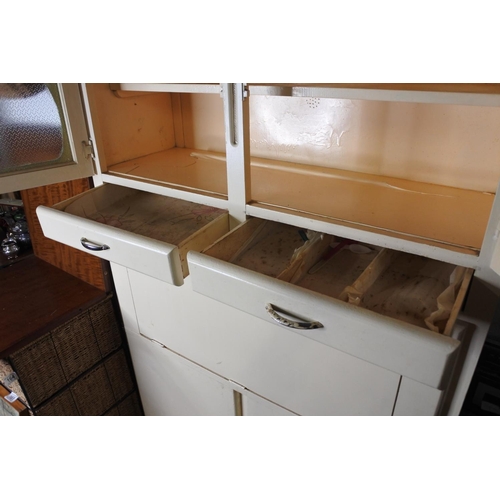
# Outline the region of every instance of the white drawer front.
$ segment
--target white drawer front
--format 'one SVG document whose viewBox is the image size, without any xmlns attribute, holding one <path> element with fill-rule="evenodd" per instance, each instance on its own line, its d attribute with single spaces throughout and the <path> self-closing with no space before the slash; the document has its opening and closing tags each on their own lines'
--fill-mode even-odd
<svg viewBox="0 0 500 500">
<path fill-rule="evenodd" d="M 322 328 L 306 330 L 283 327 L 292 335 L 301 335 L 435 388 L 439 388 L 446 383 L 452 369 L 460 342 L 454 339 L 411 325 L 378 314 L 263 275 L 197 252 L 189 252 L 188 258 L 193 290 L 273 324 L 277 324 L 266 308 L 268 304 L 306 320 L 322 323 Z"/>
<path fill-rule="evenodd" d="M 183 277 L 178 250 L 176 246 L 136 234 L 114 227 L 105 225 L 54 209 L 42 206 L 38 206 L 37 212 L 44 234 L 47 237 L 88 253 L 175 285 L 183 285 Z M 82 245 L 82 238 L 101 245 L 105 245 L 110 248 L 99 251 L 89 250 Z"/>
</svg>

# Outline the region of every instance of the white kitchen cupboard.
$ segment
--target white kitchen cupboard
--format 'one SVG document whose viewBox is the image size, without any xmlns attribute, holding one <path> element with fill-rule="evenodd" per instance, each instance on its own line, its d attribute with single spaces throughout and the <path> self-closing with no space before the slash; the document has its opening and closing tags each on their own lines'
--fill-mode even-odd
<svg viewBox="0 0 500 500">
<path fill-rule="evenodd" d="M 281 84 L 277 85 L 225 85 L 116 84 L 83 86 L 92 142 L 96 145 L 96 184 L 112 185 L 229 211 L 229 227 L 236 229 L 203 254 L 201 246 L 186 249 L 188 265 L 182 266 L 184 282 L 157 274 L 163 265 L 172 269 L 175 258 L 153 266 L 151 272 L 141 267 L 158 248 L 154 238 L 145 237 L 144 251 L 128 260 L 127 235 L 112 230 L 111 241 L 123 243 L 123 260 L 110 258 L 124 319 L 136 335 L 142 334 L 240 388 L 243 403 L 245 390 L 296 414 L 458 414 L 471 377 L 497 300 L 499 285 L 496 242 L 500 208 L 495 195 L 500 174 L 498 131 L 500 120 L 498 85 L 428 87 Z M 393 250 L 424 259 L 427 265 L 452 271 L 438 271 L 442 294 L 447 273 L 452 297 L 448 320 L 435 331 L 404 321 L 405 309 L 388 318 L 373 303 L 370 311 L 357 287 L 359 277 L 334 285 L 335 292 L 306 287 L 292 275 L 285 281 L 255 268 L 235 265 L 238 255 L 225 259 L 224 248 L 245 226 L 238 227 L 248 216 L 323 234 L 322 243 L 334 234 L 338 241 L 351 240 L 375 249 L 381 260 Z M 39 210 L 46 234 L 63 239 L 62 225 L 84 227 L 73 219 L 83 214 L 65 206 L 57 210 Z M 89 236 L 74 237 L 109 246 L 105 233 L 94 228 Z M 317 321 L 324 327 L 297 331 L 287 325 Z M 241 255 L 260 240 L 251 233 L 240 244 Z M 131 248 L 141 248 L 143 235 L 131 237 Z M 207 247 L 221 235 L 213 234 L 200 245 Z M 279 319 L 286 312 L 299 318 Z M 476 273 L 468 287 L 469 269 Z M 455 281 L 457 265 L 463 276 Z M 168 398 L 167 388 L 157 397 Z"/>
</svg>

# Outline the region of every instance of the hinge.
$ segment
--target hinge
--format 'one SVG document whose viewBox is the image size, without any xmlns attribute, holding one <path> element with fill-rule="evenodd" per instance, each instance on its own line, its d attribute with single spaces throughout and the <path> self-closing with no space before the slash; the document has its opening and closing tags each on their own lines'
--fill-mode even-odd
<svg viewBox="0 0 500 500">
<path fill-rule="evenodd" d="M 89 137 L 88 141 L 82 141 L 85 156 L 87 159 L 90 158 L 95 159 L 95 153 L 93 143 L 91 139 Z"/>
</svg>

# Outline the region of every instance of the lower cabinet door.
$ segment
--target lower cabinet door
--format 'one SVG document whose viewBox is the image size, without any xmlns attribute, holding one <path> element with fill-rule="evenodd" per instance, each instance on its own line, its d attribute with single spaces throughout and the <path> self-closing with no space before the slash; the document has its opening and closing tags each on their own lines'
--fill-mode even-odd
<svg viewBox="0 0 500 500">
<path fill-rule="evenodd" d="M 167 349 L 158 343 L 135 333 L 126 332 L 136 377 L 144 410 L 146 416 L 228 416 L 235 415 L 235 404 L 234 393 L 228 381 L 210 372 Z"/>
<path fill-rule="evenodd" d="M 189 275 L 182 287 L 174 287 L 145 275 L 129 270 L 128 274 L 139 331 L 225 380 L 235 382 L 247 390 L 299 415 L 391 415 L 397 396 L 401 375 L 305 337 L 279 325 L 270 323 L 193 291 Z"/>
<path fill-rule="evenodd" d="M 243 416 L 296 416 L 298 415 L 288 410 L 254 394 L 248 391 L 241 392 L 241 410 Z"/>
</svg>

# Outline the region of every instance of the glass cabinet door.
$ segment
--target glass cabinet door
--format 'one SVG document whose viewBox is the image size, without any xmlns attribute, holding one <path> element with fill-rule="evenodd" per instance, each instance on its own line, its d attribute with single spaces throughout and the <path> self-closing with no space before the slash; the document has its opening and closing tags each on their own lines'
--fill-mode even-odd
<svg viewBox="0 0 500 500">
<path fill-rule="evenodd" d="M 75 84 L 36 83 L 26 84 L 0 83 L 0 194 L 94 175 L 94 169 L 89 139 L 79 85 Z"/>
</svg>

